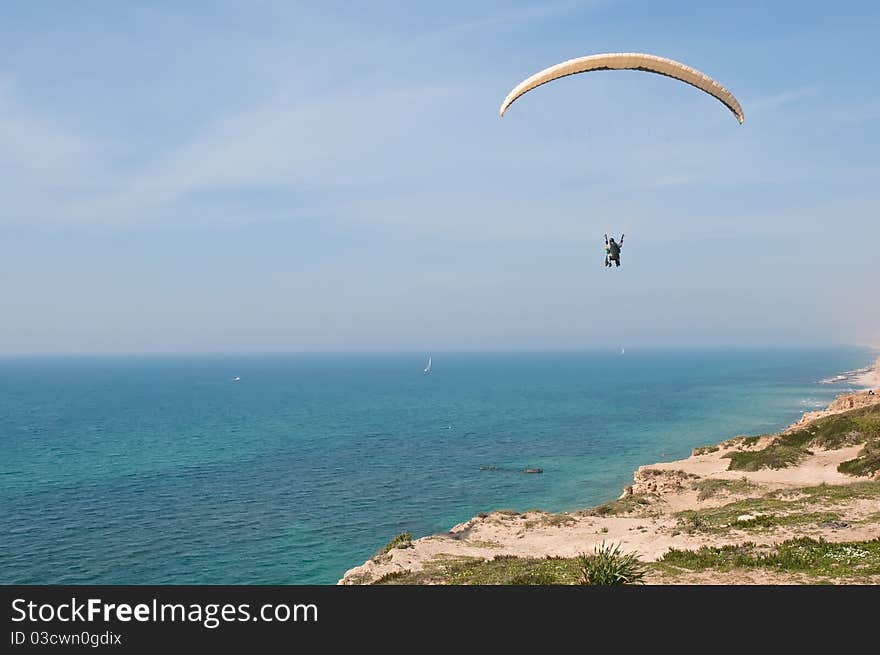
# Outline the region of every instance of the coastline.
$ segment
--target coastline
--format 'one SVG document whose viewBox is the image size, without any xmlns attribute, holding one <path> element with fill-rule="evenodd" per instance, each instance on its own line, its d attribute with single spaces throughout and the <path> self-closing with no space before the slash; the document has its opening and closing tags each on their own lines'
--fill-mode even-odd
<svg viewBox="0 0 880 655">
<path fill-rule="evenodd" d="M 866 432 L 863 439 L 847 427 L 838 429 L 835 417 L 845 414 L 860 422 L 862 414 L 880 417 L 880 357 L 872 365 L 851 373 L 859 374 L 848 380 L 866 389 L 840 395 L 824 409 L 805 413 L 802 418 L 778 433 L 753 437 L 737 436 L 714 445 L 694 448 L 689 458 L 640 466 L 618 499 L 599 506 L 565 513 L 497 511 L 482 513 L 444 533 L 411 540 L 402 534 L 379 554 L 346 572 L 337 585 L 370 584 L 380 581 L 401 584 L 449 584 L 456 566 L 467 563 L 471 566 L 503 559 L 573 558 L 606 543 L 619 545 L 622 552 L 635 554 L 642 562 L 657 563 L 646 580 L 650 584 L 785 584 L 810 582 L 793 574 L 749 570 L 691 574 L 659 565 L 670 551 L 694 551 L 704 548 L 729 548 L 759 538 L 766 548 L 803 538 L 827 542 L 863 542 L 880 538 L 880 469 L 864 471 L 851 463 L 874 457 L 868 443 L 874 432 Z M 759 464 L 779 452 L 795 459 L 778 467 Z M 827 499 L 828 489 L 844 490 Z M 866 581 L 880 584 L 880 573 Z M 788 443 L 801 443 L 799 451 Z"/>
<path fill-rule="evenodd" d="M 853 386 L 864 390 L 877 388 L 880 384 L 880 356 L 874 362 L 864 367 L 833 376 L 819 381 L 820 384 L 839 384 L 848 383 Z M 877 351 L 876 347 L 871 349 Z"/>
<path fill-rule="evenodd" d="M 862 374 L 856 377 L 855 382 L 856 384 L 865 388 L 875 390 L 880 387 L 880 355 L 878 357 L 872 366 L 868 366 Z"/>
</svg>

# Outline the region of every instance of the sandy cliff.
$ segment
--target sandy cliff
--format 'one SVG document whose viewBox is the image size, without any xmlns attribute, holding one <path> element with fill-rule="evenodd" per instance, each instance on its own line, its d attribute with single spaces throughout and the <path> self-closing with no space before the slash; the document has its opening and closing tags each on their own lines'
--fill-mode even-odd
<svg viewBox="0 0 880 655">
<path fill-rule="evenodd" d="M 734 438 L 714 446 L 698 448 L 686 459 L 640 467 L 619 499 L 601 506 L 562 514 L 502 511 L 482 514 L 452 528 L 449 532 L 417 539 L 392 549 L 346 572 L 339 584 L 370 584 L 389 574 L 425 572 L 427 582 L 443 582 L 444 563 L 463 558 L 493 559 L 500 555 L 528 558 L 573 557 L 603 543 L 619 543 L 623 552 L 635 552 L 645 562 L 659 560 L 670 548 L 685 549 L 736 544 L 760 538 L 762 544 L 777 544 L 799 536 L 848 543 L 880 537 L 880 481 L 880 472 L 868 471 L 855 476 L 837 470 L 841 463 L 864 460 L 865 444 L 871 435 L 827 419 L 838 415 L 857 416 L 880 404 L 880 395 L 868 391 L 841 395 L 825 411 L 811 412 L 779 435 Z M 791 578 L 753 571 L 712 577 L 702 572 L 668 581 L 661 573 L 653 573 L 648 582 L 703 583 L 792 582 Z M 751 463 L 776 454 L 793 460 L 782 468 L 766 468 Z M 822 485 L 853 489 L 853 493 L 829 494 Z M 742 470 L 731 470 L 734 459 Z"/>
</svg>

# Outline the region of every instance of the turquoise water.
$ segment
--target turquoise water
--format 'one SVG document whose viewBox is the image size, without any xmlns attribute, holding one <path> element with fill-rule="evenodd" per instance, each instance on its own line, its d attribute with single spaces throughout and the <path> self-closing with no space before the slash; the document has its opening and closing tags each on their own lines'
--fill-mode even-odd
<svg viewBox="0 0 880 655">
<path fill-rule="evenodd" d="M 594 505 L 617 497 L 639 465 L 687 456 L 694 447 L 737 435 L 776 431 L 848 387 L 817 383 L 822 378 L 866 365 L 872 356 L 860 349 L 654 352 L 631 349 L 626 354 L 603 352 L 508 354 L 434 353 L 431 375 L 423 375 L 423 354 L 132 358 L 0 359 L 0 583 L 108 583 L 332 584 L 403 530 L 419 536 L 446 530 L 480 512 L 503 508 L 563 511 Z M 544 468 L 541 475 L 523 474 L 526 467 Z"/>
</svg>

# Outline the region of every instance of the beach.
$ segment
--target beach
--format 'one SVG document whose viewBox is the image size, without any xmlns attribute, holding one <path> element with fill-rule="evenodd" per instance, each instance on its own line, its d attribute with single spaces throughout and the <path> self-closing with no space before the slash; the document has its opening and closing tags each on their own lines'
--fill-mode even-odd
<svg viewBox="0 0 880 655">
<path fill-rule="evenodd" d="M 877 389 L 880 385 L 880 357 L 878 357 L 874 364 L 868 367 L 856 377 L 855 383 L 870 389 Z"/>
<path fill-rule="evenodd" d="M 714 445 L 696 447 L 688 458 L 640 466 L 617 500 L 595 507 L 565 513 L 500 511 L 480 514 L 446 532 L 412 540 L 402 539 L 364 563 L 347 571 L 338 584 L 370 584 L 376 582 L 442 584 L 455 579 L 453 572 L 508 558 L 521 558 L 523 562 L 551 558 L 573 558 L 607 544 L 617 544 L 622 552 L 636 554 L 641 561 L 654 564 L 645 581 L 650 584 L 781 584 L 852 581 L 846 569 L 813 575 L 813 569 L 781 570 L 758 566 L 689 569 L 664 564 L 672 550 L 738 549 L 764 553 L 798 544 L 841 544 L 845 557 L 856 558 L 851 568 L 856 571 L 864 548 L 848 545 L 871 542 L 880 536 L 880 469 L 876 469 L 877 421 L 880 417 L 879 362 L 859 372 L 860 382 L 871 389 L 841 394 L 823 410 L 810 412 L 778 434 L 736 436 Z M 880 583 L 880 572 L 857 578 L 860 583 Z"/>
</svg>

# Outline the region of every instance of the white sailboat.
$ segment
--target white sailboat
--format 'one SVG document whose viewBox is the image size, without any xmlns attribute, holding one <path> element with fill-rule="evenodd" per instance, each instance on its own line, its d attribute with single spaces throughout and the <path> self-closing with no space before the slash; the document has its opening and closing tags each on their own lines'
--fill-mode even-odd
<svg viewBox="0 0 880 655">
<path fill-rule="evenodd" d="M 623 347 L 621 350 L 621 354 L 620 352 L 621 355 L 625 354 L 625 351 Z"/>
<path fill-rule="evenodd" d="M 430 373 L 432 362 L 431 357 L 429 356 L 427 364 L 424 370 L 425 375 L 426 374 Z"/>
</svg>

